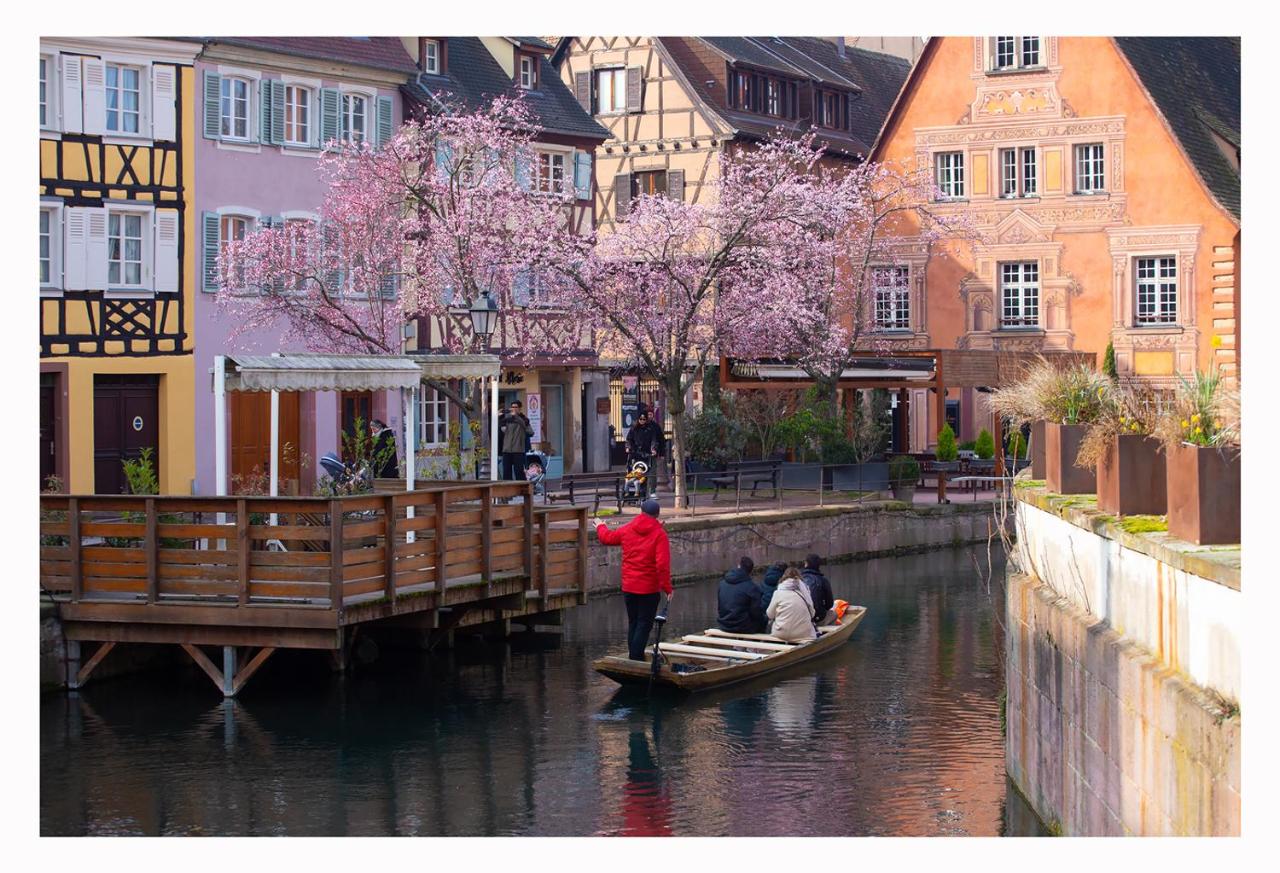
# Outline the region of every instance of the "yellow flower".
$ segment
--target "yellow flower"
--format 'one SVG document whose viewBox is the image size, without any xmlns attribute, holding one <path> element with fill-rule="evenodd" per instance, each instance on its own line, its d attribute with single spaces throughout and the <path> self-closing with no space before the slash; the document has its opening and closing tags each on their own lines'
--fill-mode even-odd
<svg viewBox="0 0 1280 873">
<path fill-rule="evenodd" d="M 1222 337 L 1219 335 L 1214 335 L 1211 340 L 1212 347 L 1217 348 L 1221 347 L 1222 343 Z"/>
<path fill-rule="evenodd" d="M 1140 429 L 1138 423 L 1137 424 L 1136 422 L 1132 424 L 1131 430 L 1134 432 L 1138 432 Z"/>
<path fill-rule="evenodd" d="M 1198 435 L 1202 433 L 1202 429 L 1198 426 L 1194 428 L 1193 433 Z"/>
<path fill-rule="evenodd" d="M 1185 429 L 1189 426 L 1187 421 L 1185 420 L 1181 420 L 1180 425 L 1181 423 L 1181 427 Z"/>
<path fill-rule="evenodd" d="M 1198 413 L 1192 415 L 1190 419 L 1192 423 L 1198 423 L 1200 420 L 1200 416 Z"/>
</svg>

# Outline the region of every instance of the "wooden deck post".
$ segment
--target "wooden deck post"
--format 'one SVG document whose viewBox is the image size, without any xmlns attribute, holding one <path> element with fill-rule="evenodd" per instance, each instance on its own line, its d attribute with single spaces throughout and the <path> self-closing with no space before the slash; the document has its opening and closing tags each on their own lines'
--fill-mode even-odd
<svg viewBox="0 0 1280 873">
<path fill-rule="evenodd" d="M 434 547 L 435 557 L 437 601 L 443 604 L 446 594 L 447 524 L 447 491 L 440 490 L 435 493 L 435 543 Z"/>
<path fill-rule="evenodd" d="M 230 697 L 234 695 L 234 679 L 236 672 L 236 647 L 229 645 L 223 645 L 222 691 L 225 697 Z"/>
<path fill-rule="evenodd" d="M 485 584 L 485 597 L 492 596 L 493 581 L 492 576 L 492 535 L 493 531 L 492 504 L 493 498 L 491 485 L 482 485 L 481 517 L 481 570 L 482 578 Z"/>
<path fill-rule="evenodd" d="M 243 498 L 238 498 L 236 504 L 238 583 L 238 604 L 245 605 L 249 604 L 250 554 L 249 523 L 247 500 Z"/>
<path fill-rule="evenodd" d="M 539 536 L 537 570 L 537 589 L 539 593 L 541 609 L 545 609 L 548 602 L 548 580 L 547 563 L 549 540 L 549 514 L 545 512 L 539 516 Z"/>
<path fill-rule="evenodd" d="M 525 543 L 524 569 L 529 578 L 530 583 L 534 583 L 534 551 L 533 546 L 534 510 L 532 499 L 532 485 L 529 485 L 524 497 L 523 512 L 524 517 Z"/>
<path fill-rule="evenodd" d="M 158 598 L 158 550 L 159 546 L 157 532 L 158 522 L 155 497 L 146 497 L 145 502 L 145 526 L 144 549 L 145 554 L 147 582 L 146 597 L 148 603 L 156 603 Z"/>
<path fill-rule="evenodd" d="M 330 593 L 331 609 L 337 610 L 341 609 L 342 599 L 344 562 L 343 513 L 341 500 L 331 499 L 329 508 L 330 522 L 329 547 L 330 551 Z"/>
<path fill-rule="evenodd" d="M 75 496 L 68 499 L 68 543 L 70 548 L 71 602 L 76 602 L 82 599 L 83 591 L 79 500 Z"/>
<path fill-rule="evenodd" d="M 587 601 L 588 584 L 587 579 L 588 563 L 587 559 L 588 553 L 588 538 L 587 534 L 588 522 L 586 508 L 582 507 L 579 517 L 578 544 L 579 596 L 579 603 L 584 605 Z"/>
<path fill-rule="evenodd" d="M 396 597 L 395 577 L 396 571 L 396 508 L 393 494 L 387 494 L 384 500 L 385 573 L 384 592 L 387 599 L 394 601 Z"/>
</svg>

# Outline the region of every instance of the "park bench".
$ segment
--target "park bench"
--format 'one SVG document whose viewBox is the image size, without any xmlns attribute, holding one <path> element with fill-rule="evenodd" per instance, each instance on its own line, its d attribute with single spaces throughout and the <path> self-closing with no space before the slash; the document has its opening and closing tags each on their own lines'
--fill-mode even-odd
<svg viewBox="0 0 1280 873">
<path fill-rule="evenodd" d="M 778 493 L 781 463 L 776 461 L 740 461 L 729 463 L 723 474 L 709 479 L 714 487 L 713 502 L 722 488 L 734 488 L 740 491 L 743 484 L 749 482 L 751 486 L 750 496 L 754 497 L 759 486 L 767 482 L 773 493 L 772 497 L 777 497 Z"/>
<path fill-rule="evenodd" d="M 578 473 L 566 474 L 557 481 L 546 481 L 545 501 L 550 504 L 562 499 L 575 506 L 580 497 L 591 497 L 593 502 L 593 512 L 598 512 L 602 495 L 615 501 L 620 513 L 622 506 L 623 481 L 625 474 L 621 471 L 602 472 Z"/>
</svg>

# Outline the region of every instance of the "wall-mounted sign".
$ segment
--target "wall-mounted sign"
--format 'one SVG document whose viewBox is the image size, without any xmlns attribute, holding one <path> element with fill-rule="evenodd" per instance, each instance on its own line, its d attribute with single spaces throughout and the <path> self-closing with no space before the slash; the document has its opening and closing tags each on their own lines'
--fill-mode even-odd
<svg viewBox="0 0 1280 873">
<path fill-rule="evenodd" d="M 635 376 L 622 376 L 623 389 L 621 405 L 622 419 L 622 426 L 624 431 L 628 431 L 634 423 L 639 408 L 639 378 Z"/>
<path fill-rule="evenodd" d="M 132 422 L 133 429 L 137 432 L 143 431 L 144 423 L 142 416 L 135 416 Z"/>
<path fill-rule="evenodd" d="M 540 393 L 526 393 L 526 413 L 533 431 L 531 440 L 535 444 L 542 441 L 542 406 Z"/>
<path fill-rule="evenodd" d="M 599 415 L 608 415 L 611 410 L 610 398 L 606 397 L 599 397 L 596 401 L 596 413 Z"/>
</svg>

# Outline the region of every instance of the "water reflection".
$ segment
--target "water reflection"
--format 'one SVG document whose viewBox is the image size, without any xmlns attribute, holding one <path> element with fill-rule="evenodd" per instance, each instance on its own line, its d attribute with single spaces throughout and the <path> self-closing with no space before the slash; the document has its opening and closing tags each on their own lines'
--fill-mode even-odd
<svg viewBox="0 0 1280 873">
<path fill-rule="evenodd" d="M 283 652 L 271 660 L 238 701 L 220 701 L 200 675 L 150 675 L 90 685 L 79 695 L 50 695 L 41 708 L 41 823 L 45 834 L 129 833 L 509 835 L 989 834 L 1036 831 L 1038 826 L 1016 797 L 1007 801 L 997 697 L 1002 682 L 1000 596 L 975 582 L 966 554 L 947 553 L 832 567 L 836 595 L 871 608 L 851 643 L 817 661 L 737 687 L 681 700 L 624 691 L 590 671 L 590 659 L 616 647 L 626 623 L 619 601 L 597 600 L 570 616 L 562 640 L 518 639 L 509 644 L 472 642 L 441 656 L 399 651 L 345 678 L 331 676 L 320 659 Z M 698 631 L 714 622 L 715 585 L 682 590 L 668 633 Z"/>
</svg>

